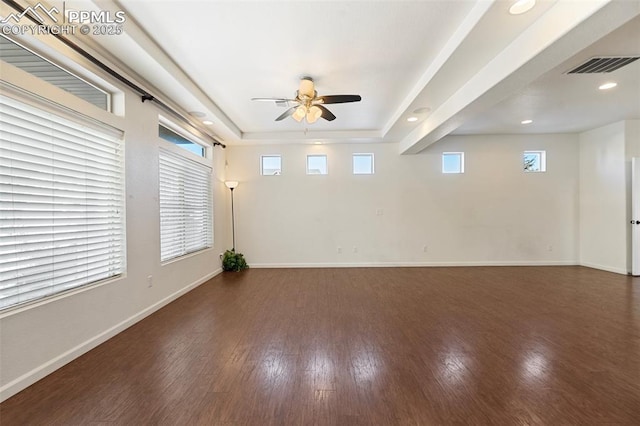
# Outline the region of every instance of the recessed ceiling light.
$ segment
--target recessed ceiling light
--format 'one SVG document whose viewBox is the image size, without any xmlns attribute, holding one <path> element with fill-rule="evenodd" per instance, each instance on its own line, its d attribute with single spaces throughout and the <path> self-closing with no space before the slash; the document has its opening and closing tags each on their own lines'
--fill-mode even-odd
<svg viewBox="0 0 640 426">
<path fill-rule="evenodd" d="M 509 13 L 513 15 L 517 15 L 522 14 L 527 12 L 534 7 L 535 3 L 536 3 L 535 0 L 517 0 L 509 9 Z"/>
<path fill-rule="evenodd" d="M 411 117 L 407 118 L 407 121 L 410 122 L 414 122 L 418 121 L 418 118 L 416 117 Z"/>
<path fill-rule="evenodd" d="M 617 86 L 617 83 L 613 82 L 608 82 L 599 86 L 600 91 L 601 90 L 605 90 L 613 88 Z"/>
<path fill-rule="evenodd" d="M 414 114 L 423 114 L 427 113 L 431 111 L 431 108 L 427 107 L 420 107 L 422 108 L 418 108 L 413 111 Z"/>
<path fill-rule="evenodd" d="M 320 141 L 315 141 L 314 144 L 317 145 L 321 145 L 324 144 Z"/>
<path fill-rule="evenodd" d="M 198 111 L 190 111 L 189 114 L 194 117 L 201 118 L 205 117 L 206 115 L 205 113 Z"/>
<path fill-rule="evenodd" d="M 204 120 L 203 123 L 203 124 L 207 125 L 211 125 L 214 124 L 213 121 L 208 120 Z"/>
<path fill-rule="evenodd" d="M 521 121 L 521 124 L 530 124 L 534 121 L 530 119 L 525 120 Z"/>
</svg>

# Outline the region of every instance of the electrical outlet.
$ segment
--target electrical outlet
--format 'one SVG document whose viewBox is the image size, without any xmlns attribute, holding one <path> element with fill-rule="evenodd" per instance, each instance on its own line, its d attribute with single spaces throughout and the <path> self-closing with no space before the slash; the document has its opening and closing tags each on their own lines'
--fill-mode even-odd
<svg viewBox="0 0 640 426">
<path fill-rule="evenodd" d="M 378 216 L 382 216 L 384 212 L 383 213 L 383 209 L 376 209 L 376 215 Z"/>
<path fill-rule="evenodd" d="M 358 253 L 358 249 L 355 245 L 353 248 L 353 253 Z"/>
<path fill-rule="evenodd" d="M 429 246 L 425 245 L 423 247 L 423 252 L 426 253 L 428 252 L 428 247 Z"/>
<path fill-rule="evenodd" d="M 151 288 L 153 285 L 153 276 L 151 275 L 150 274 L 147 278 L 148 287 Z"/>
<path fill-rule="evenodd" d="M 548 245 L 547 249 L 549 252 L 553 251 L 553 245 Z"/>
<path fill-rule="evenodd" d="M 337 253 L 340 254 L 342 253 L 342 249 L 341 247 L 337 247 Z"/>
</svg>

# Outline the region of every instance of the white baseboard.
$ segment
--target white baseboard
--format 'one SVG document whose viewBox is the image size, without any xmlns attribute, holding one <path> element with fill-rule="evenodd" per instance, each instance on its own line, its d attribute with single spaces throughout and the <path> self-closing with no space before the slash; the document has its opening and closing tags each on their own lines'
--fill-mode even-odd
<svg viewBox="0 0 640 426">
<path fill-rule="evenodd" d="M 628 275 L 630 271 L 624 270 L 626 269 L 612 267 L 604 265 L 596 264 L 588 262 L 580 262 L 580 266 L 582 266 L 605 271 L 619 274 Z"/>
<path fill-rule="evenodd" d="M 354 263 L 251 263 L 251 268 L 338 268 L 361 267 L 453 267 L 476 266 L 576 266 L 579 262 L 572 260 L 567 260 L 563 261 L 475 261 L 453 262 L 386 262 Z"/>
<path fill-rule="evenodd" d="M 121 332 L 183 295 L 222 272 L 221 268 L 218 269 L 191 283 L 123 321 L 39 366 L 10 382 L 0 388 L 0 403 L 41 379 Z"/>
</svg>

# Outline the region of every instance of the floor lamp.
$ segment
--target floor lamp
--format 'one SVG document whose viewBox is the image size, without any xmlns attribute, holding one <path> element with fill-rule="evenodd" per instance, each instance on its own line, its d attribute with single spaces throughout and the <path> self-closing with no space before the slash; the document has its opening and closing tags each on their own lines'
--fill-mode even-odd
<svg viewBox="0 0 640 426">
<path fill-rule="evenodd" d="M 235 253 L 235 227 L 234 206 L 234 197 L 233 193 L 234 189 L 238 186 L 239 182 L 237 181 L 225 181 L 225 185 L 230 189 L 231 193 L 231 200 L 232 222 L 232 232 L 233 244 L 232 249 Z"/>
</svg>

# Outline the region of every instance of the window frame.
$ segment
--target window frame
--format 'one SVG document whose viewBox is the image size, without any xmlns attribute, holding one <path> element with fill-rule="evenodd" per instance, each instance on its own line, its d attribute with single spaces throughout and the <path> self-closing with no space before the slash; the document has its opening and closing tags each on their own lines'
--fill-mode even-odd
<svg viewBox="0 0 640 426">
<path fill-rule="evenodd" d="M 80 59 L 72 62 L 54 50 L 48 50 L 49 45 L 41 45 L 30 39 L 7 36 L 5 38 L 67 73 L 107 94 L 107 109 L 101 108 L 76 95 L 7 62 L 2 60 L 2 78 L 0 82 L 0 91 L 3 95 L 49 113 L 67 118 L 73 122 L 81 120 L 92 126 L 111 128 L 122 134 L 122 139 L 126 141 L 126 123 L 124 117 L 124 93 L 120 88 L 100 75 L 90 62 Z M 125 182 L 126 164 L 126 142 L 121 147 L 122 168 L 120 170 L 123 188 L 122 209 L 122 273 L 101 280 L 93 281 L 48 295 L 20 302 L 0 309 L 0 317 L 20 312 L 105 285 L 109 285 L 125 278 L 127 274 L 127 250 Z"/>
<path fill-rule="evenodd" d="M 352 156 L 352 174 L 355 175 L 371 175 L 375 174 L 375 157 L 373 153 L 353 153 Z M 370 172 L 356 172 L 355 163 L 356 157 L 369 157 L 370 161 Z"/>
<path fill-rule="evenodd" d="M 105 96 L 105 103 L 104 108 L 75 93 L 70 91 L 48 79 L 46 80 L 18 66 L 0 59 L 3 64 L 15 68 L 28 75 L 55 88 L 64 92 L 77 99 L 87 103 L 100 110 L 108 113 L 112 113 L 118 108 L 114 103 L 114 99 L 118 94 L 116 89 L 106 84 L 97 83 L 92 80 L 103 80 L 92 74 L 91 78 L 85 78 L 80 73 L 70 70 L 68 66 L 61 65 L 58 61 L 50 59 L 47 55 L 42 54 L 30 47 L 22 40 L 17 40 L 11 37 L 4 35 L 0 35 L 0 37 L 15 45 L 53 67 L 84 84 L 94 89 Z M 90 74 L 89 70 L 83 69 L 84 73 Z M 3 77 L 4 79 L 5 70 L 3 70 Z"/>
<path fill-rule="evenodd" d="M 546 166 L 546 150 L 523 150 L 522 161 L 523 171 L 526 173 L 543 173 L 547 171 Z M 526 155 L 534 155 L 538 157 L 539 170 L 530 170 L 526 169 Z"/>
<path fill-rule="evenodd" d="M 214 198 L 213 194 L 214 190 L 213 184 L 214 168 L 212 165 L 212 159 L 205 157 L 201 157 L 196 154 L 158 136 L 158 204 L 159 226 L 158 233 L 160 240 L 160 251 L 159 255 L 161 264 L 164 265 L 178 261 L 187 257 L 201 253 L 213 249 L 215 242 L 215 219 Z M 207 195 L 208 223 L 207 236 L 208 240 L 206 245 L 195 250 L 186 251 L 174 256 L 163 258 L 163 247 L 162 243 L 163 235 L 161 196 L 161 155 L 162 151 L 166 152 L 170 155 L 183 158 L 185 161 L 195 163 L 199 166 L 208 169 L 208 188 Z M 205 147 L 205 155 L 211 155 L 212 149 L 206 149 L 204 142 L 192 135 L 188 138 L 184 135 L 189 133 L 183 129 L 178 133 L 192 142 Z M 176 124 L 171 124 L 171 127 L 165 126 L 173 130 L 179 128 Z M 166 125 L 166 119 L 162 118 L 161 122 Z"/>
<path fill-rule="evenodd" d="M 282 173 L 282 156 L 279 154 L 269 154 L 267 155 L 261 155 L 260 158 L 260 175 L 263 176 L 280 176 Z M 264 171 L 264 159 L 267 158 L 278 158 L 279 160 L 279 169 L 276 173 L 270 174 L 265 174 Z"/>
<path fill-rule="evenodd" d="M 442 152 L 442 174 L 465 174 L 465 165 L 464 152 L 457 151 L 455 152 Z M 445 171 L 445 156 L 451 156 L 455 155 L 459 157 L 459 170 L 455 171 Z"/>
<path fill-rule="evenodd" d="M 209 159 L 212 151 L 211 145 L 203 141 L 191 134 L 186 130 L 164 117 L 159 115 L 158 124 L 158 137 L 160 140 L 180 149 L 179 153 L 188 152 L 192 157 L 189 158 L 200 158 Z M 198 155 L 189 149 L 169 139 L 163 137 L 160 130 L 161 126 L 178 136 L 189 142 L 202 148 L 202 155 Z"/>
<path fill-rule="evenodd" d="M 307 175 L 320 176 L 325 176 L 329 174 L 328 165 L 328 156 L 325 154 L 307 154 L 306 159 L 306 173 Z M 325 173 L 310 173 L 309 170 L 309 160 L 311 157 L 315 157 L 324 158 L 325 162 Z"/>
</svg>

